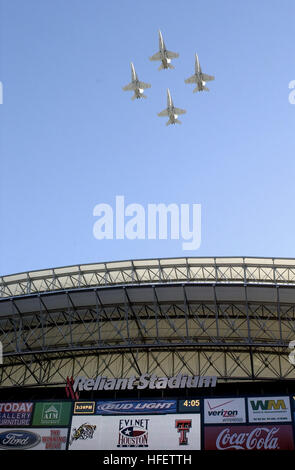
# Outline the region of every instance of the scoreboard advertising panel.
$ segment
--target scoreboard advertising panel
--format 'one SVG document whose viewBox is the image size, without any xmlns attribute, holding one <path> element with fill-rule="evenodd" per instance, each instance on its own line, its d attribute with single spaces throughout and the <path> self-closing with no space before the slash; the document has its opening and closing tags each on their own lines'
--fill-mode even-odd
<svg viewBox="0 0 295 470">
<path fill-rule="evenodd" d="M 249 423 L 260 422 L 279 422 L 277 421 L 290 422 L 291 420 L 291 416 L 290 401 L 289 397 L 283 396 L 278 397 L 260 397 L 248 398 Z"/>
<path fill-rule="evenodd" d="M 28 426 L 31 424 L 34 402 L 2 402 L 0 405 L 0 426 Z"/>
<path fill-rule="evenodd" d="M 75 403 L 69 441 L 69 450 L 166 450 L 170 449 L 197 450 L 201 449 L 201 422 L 200 413 L 195 412 L 190 415 L 177 412 L 178 400 L 148 400 L 109 400 Z M 199 399 L 197 405 L 197 410 L 200 411 L 200 401 Z"/>
<path fill-rule="evenodd" d="M 65 426 L 69 424 L 70 419 L 71 415 L 72 405 L 70 402 L 44 402 L 40 403 L 36 403 L 35 405 L 33 418 L 32 425 L 37 426 Z"/>
<path fill-rule="evenodd" d="M 113 416 L 99 415 L 85 416 L 77 415 L 73 417 L 69 442 L 69 450 L 170 450 L 180 449 L 185 450 L 201 450 L 200 442 L 201 426 L 199 414 L 190 415 L 184 414 L 166 414 L 168 415 L 146 414 L 141 415 L 133 413 L 129 415 L 117 415 Z"/>
<path fill-rule="evenodd" d="M 204 400 L 204 449 L 221 451 L 228 450 L 294 450 L 294 445 L 293 428 L 291 414 L 290 398 L 286 396 L 265 397 L 262 396 L 258 397 L 213 399 L 209 398 Z M 246 423 L 241 425 L 238 423 Z"/>
<path fill-rule="evenodd" d="M 104 415 L 116 414 L 137 413 L 141 414 L 176 413 L 177 411 L 177 400 L 144 400 L 146 401 L 138 400 L 127 400 L 125 401 L 100 401 L 96 402 L 96 413 Z"/>
<path fill-rule="evenodd" d="M 68 432 L 68 428 L 32 428 L 28 429 L 16 428 L 6 428 L 0 429 L 0 450 L 66 450 Z"/>
<path fill-rule="evenodd" d="M 196 396 L 188 398 L 162 399 L 82 400 L 7 402 L 0 402 L 0 449 L 57 450 L 131 450 L 179 450 L 183 451 L 204 450 L 294 450 L 295 396 L 201 397 Z"/>
<path fill-rule="evenodd" d="M 228 450 L 294 450 L 293 435 L 292 425 L 258 424 L 257 425 L 231 426 L 210 426 L 205 427 L 204 435 L 205 445 L 205 450 L 217 450 L 221 451 Z"/>
<path fill-rule="evenodd" d="M 245 398 L 222 398 L 218 399 L 212 398 L 208 398 L 204 400 L 204 421 L 206 424 L 217 423 L 246 423 L 246 415 Z"/>
</svg>

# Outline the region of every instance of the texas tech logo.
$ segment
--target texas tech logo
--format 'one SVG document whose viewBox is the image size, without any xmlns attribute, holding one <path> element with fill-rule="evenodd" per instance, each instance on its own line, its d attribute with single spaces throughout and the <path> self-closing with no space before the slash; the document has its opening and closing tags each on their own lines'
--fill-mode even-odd
<svg viewBox="0 0 295 470">
<path fill-rule="evenodd" d="M 119 419 L 119 435 L 117 447 L 148 447 L 148 429 L 149 419 L 143 418 L 138 419 Z"/>
<path fill-rule="evenodd" d="M 188 419 L 182 419 L 180 420 L 176 420 L 175 423 L 175 427 L 177 428 L 177 432 L 180 434 L 179 439 L 179 445 L 188 445 L 188 438 L 187 434 L 189 433 L 190 429 L 192 426 L 192 420 Z"/>
</svg>

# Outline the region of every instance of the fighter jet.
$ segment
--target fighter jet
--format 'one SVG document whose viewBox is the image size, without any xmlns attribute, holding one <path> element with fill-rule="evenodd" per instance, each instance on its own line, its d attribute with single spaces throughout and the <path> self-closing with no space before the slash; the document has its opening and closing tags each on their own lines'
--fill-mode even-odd
<svg viewBox="0 0 295 470">
<path fill-rule="evenodd" d="M 141 98 L 146 98 L 146 97 L 143 93 L 144 89 L 148 88 L 152 88 L 150 84 L 139 81 L 134 67 L 134 65 L 131 61 L 131 76 L 132 82 L 122 88 L 125 91 L 134 91 L 134 94 L 131 99 L 133 100 Z"/>
<path fill-rule="evenodd" d="M 159 113 L 158 112 L 158 116 L 162 117 L 165 116 L 169 116 L 169 120 L 166 123 L 167 126 L 171 124 L 177 124 L 175 123 L 182 124 L 180 123 L 182 122 L 177 119 L 178 115 L 187 113 L 186 112 L 186 110 L 174 107 L 169 88 L 168 90 L 167 88 L 167 108 Z"/>
<path fill-rule="evenodd" d="M 151 61 L 162 61 L 162 63 L 158 69 L 159 70 L 166 69 L 171 68 L 169 69 L 174 69 L 174 66 L 171 65 L 171 59 L 179 57 L 179 54 L 174 52 L 168 51 L 166 48 L 161 31 L 159 29 L 159 52 L 158 52 L 151 57 L 150 58 Z"/>
<path fill-rule="evenodd" d="M 193 92 L 202 91 L 209 91 L 209 89 L 205 86 L 207 82 L 215 79 L 215 77 L 210 75 L 204 74 L 201 69 L 197 53 L 196 55 L 195 53 L 195 74 L 189 78 L 185 80 L 185 83 L 196 83 L 197 87 L 193 90 Z"/>
</svg>

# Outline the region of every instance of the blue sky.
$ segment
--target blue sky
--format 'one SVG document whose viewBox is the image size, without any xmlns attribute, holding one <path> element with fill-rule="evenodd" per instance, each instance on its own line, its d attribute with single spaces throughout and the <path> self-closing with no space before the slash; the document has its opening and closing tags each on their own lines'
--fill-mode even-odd
<svg viewBox="0 0 295 470">
<path fill-rule="evenodd" d="M 0 24 L 1 36 L 0 80 L 4 88 L 4 101 L 0 108 L 1 147 L 0 202 L 1 229 L 0 236 L 0 275 L 49 267 L 124 259 L 194 256 L 258 256 L 295 257 L 294 230 L 295 106 L 289 103 L 289 82 L 295 79 L 294 23 L 295 5 L 293 0 L 217 0 L 197 1 L 153 0 L 144 4 L 136 1 L 68 0 L 1 0 Z M 93 209 L 96 204 L 107 203 L 114 206 L 116 195 L 125 195 L 126 204 L 171 203 L 202 204 L 202 243 L 198 251 L 183 251 L 181 240 L 96 240 L 93 235 Z M 215 81 L 208 84 L 210 93 L 192 94 L 193 86 L 184 84 L 184 79 L 193 74 L 195 52 L 197 52 L 204 72 L 215 75 Z M 158 28 L 162 31 L 168 49 L 179 52 L 180 57 L 174 60 L 175 70 L 157 71 L 159 63 L 147 59 L 158 50 Z M 130 82 L 130 61 L 133 61 L 140 79 L 153 85 L 146 93 L 149 99 L 131 101 L 131 93 L 123 92 L 121 87 Z M 167 86 L 171 91 L 175 106 L 187 109 L 180 126 L 165 126 L 165 119 L 156 116 L 165 107 Z"/>
</svg>

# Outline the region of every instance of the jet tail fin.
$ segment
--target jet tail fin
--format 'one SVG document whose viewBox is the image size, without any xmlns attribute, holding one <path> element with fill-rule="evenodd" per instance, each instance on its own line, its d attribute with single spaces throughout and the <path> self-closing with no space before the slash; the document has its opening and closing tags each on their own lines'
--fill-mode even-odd
<svg viewBox="0 0 295 470">
<path fill-rule="evenodd" d="M 170 125 L 171 124 L 176 124 L 174 123 L 181 124 L 182 122 L 180 120 L 176 119 L 172 122 L 170 118 L 169 121 L 166 122 L 166 126 Z"/>
<path fill-rule="evenodd" d="M 205 86 L 204 86 L 200 88 L 197 86 L 193 91 L 193 93 L 195 93 L 199 91 L 205 91 L 209 92 L 209 88 Z"/>
<path fill-rule="evenodd" d="M 168 63 L 166 68 L 172 69 L 176 68 L 174 66 Z M 163 62 L 158 68 L 159 71 L 165 68 L 163 64 Z"/>
<path fill-rule="evenodd" d="M 147 98 L 147 96 L 142 93 L 141 92 L 140 96 L 138 96 L 135 94 L 133 95 L 131 99 L 133 100 L 141 98 Z"/>
</svg>

